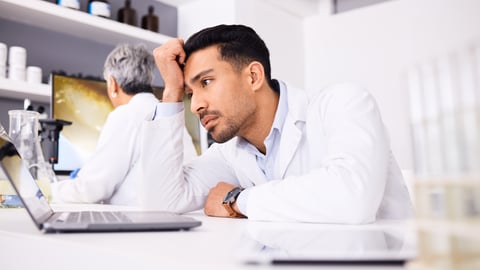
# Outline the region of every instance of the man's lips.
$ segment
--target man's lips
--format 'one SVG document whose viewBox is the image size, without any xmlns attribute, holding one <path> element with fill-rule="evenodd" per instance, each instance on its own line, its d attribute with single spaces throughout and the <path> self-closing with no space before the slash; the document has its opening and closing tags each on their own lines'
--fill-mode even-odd
<svg viewBox="0 0 480 270">
<path fill-rule="evenodd" d="M 205 129 L 208 130 L 209 130 L 214 123 L 214 119 L 215 120 L 219 117 L 215 115 L 204 115 L 206 116 L 202 117 L 201 122 Z"/>
</svg>

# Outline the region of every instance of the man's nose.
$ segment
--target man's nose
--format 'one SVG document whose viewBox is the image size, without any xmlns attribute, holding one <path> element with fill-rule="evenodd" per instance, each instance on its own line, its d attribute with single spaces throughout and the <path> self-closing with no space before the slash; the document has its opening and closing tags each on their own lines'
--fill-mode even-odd
<svg viewBox="0 0 480 270">
<path fill-rule="evenodd" d="M 190 108 L 192 113 L 195 114 L 199 115 L 207 108 L 205 100 L 201 97 L 197 95 L 192 95 L 191 100 Z"/>
</svg>

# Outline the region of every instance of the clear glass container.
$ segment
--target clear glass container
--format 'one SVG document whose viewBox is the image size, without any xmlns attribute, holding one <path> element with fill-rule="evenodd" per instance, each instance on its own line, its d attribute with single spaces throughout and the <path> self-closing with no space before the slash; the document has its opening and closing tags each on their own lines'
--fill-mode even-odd
<svg viewBox="0 0 480 270">
<path fill-rule="evenodd" d="M 26 163 L 30 172 L 36 180 L 45 197 L 50 201 L 51 197 L 50 182 L 56 181 L 56 177 L 50 164 L 47 163 L 44 157 L 39 134 L 40 129 L 39 117 L 39 113 L 34 111 L 20 110 L 9 110 L 9 136 L 16 147 L 20 155 Z"/>
</svg>

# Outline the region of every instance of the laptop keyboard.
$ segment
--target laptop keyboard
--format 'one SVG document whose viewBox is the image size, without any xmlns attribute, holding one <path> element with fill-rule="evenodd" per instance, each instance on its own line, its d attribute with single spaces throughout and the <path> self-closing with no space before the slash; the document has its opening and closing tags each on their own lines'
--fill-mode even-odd
<svg viewBox="0 0 480 270">
<path fill-rule="evenodd" d="M 100 223 L 121 222 L 123 223 L 128 222 L 132 222 L 127 216 L 120 212 L 114 212 L 92 211 L 84 211 L 82 212 L 75 212 L 69 213 L 67 218 L 67 222 L 86 223 Z"/>
</svg>

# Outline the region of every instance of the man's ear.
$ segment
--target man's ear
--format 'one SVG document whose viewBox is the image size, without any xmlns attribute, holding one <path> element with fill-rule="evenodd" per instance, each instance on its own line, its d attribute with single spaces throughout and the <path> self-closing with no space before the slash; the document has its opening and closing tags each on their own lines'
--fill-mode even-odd
<svg viewBox="0 0 480 270">
<path fill-rule="evenodd" d="M 111 98 L 115 98 L 118 94 L 118 84 L 114 78 L 113 76 L 109 76 L 107 80 L 107 92 L 108 94 Z"/>
<path fill-rule="evenodd" d="M 249 79 L 249 84 L 250 82 L 252 88 L 256 90 L 261 88 L 265 80 L 264 70 L 263 66 L 260 62 L 256 61 L 254 61 L 249 64 L 248 68 L 249 74 L 248 73 Z"/>
</svg>

